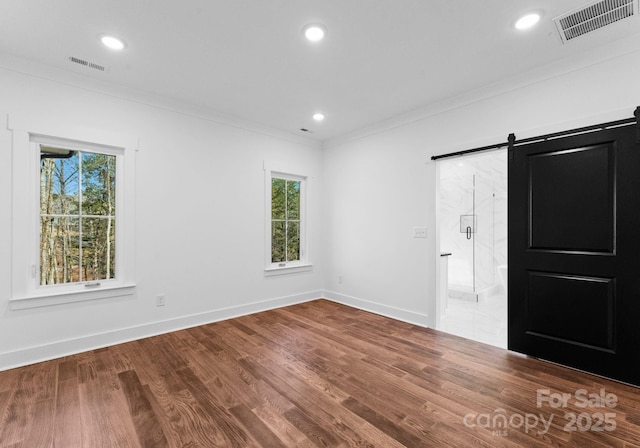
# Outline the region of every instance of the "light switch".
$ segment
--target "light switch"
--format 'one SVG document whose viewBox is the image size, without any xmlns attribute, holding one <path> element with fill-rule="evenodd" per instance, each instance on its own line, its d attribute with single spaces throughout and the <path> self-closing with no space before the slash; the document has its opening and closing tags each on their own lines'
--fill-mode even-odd
<svg viewBox="0 0 640 448">
<path fill-rule="evenodd" d="M 425 227 L 414 227 L 413 230 L 413 238 L 427 238 L 427 228 Z"/>
</svg>

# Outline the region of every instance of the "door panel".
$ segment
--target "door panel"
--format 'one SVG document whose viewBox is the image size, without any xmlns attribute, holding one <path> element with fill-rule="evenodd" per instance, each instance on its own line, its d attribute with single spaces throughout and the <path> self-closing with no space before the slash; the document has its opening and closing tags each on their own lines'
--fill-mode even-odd
<svg viewBox="0 0 640 448">
<path fill-rule="evenodd" d="M 529 163 L 530 201 L 531 209 L 530 248 L 583 252 L 613 252 L 615 188 L 614 180 L 615 152 L 612 143 L 569 150 L 547 152 L 531 155 Z"/>
<path fill-rule="evenodd" d="M 640 320 L 640 203 L 640 150 L 633 125 L 534 143 L 511 149 L 509 174 L 509 349 L 635 384 L 640 384 L 640 332 L 637 327 Z"/>
<path fill-rule="evenodd" d="M 568 344 L 589 346 L 590 348 L 613 351 L 613 337 L 614 331 L 612 315 L 614 307 L 614 279 L 574 276 L 552 273 L 528 272 L 527 318 L 528 332 L 539 337 L 561 340 Z M 577 315 L 576 310 L 581 311 Z"/>
</svg>

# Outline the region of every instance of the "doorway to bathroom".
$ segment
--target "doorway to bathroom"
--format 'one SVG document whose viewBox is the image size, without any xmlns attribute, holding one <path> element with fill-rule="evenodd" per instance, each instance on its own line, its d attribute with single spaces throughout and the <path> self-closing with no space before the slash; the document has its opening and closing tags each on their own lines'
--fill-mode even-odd
<svg viewBox="0 0 640 448">
<path fill-rule="evenodd" d="M 503 348 L 507 347 L 507 183 L 508 174 L 507 149 L 497 149 L 476 154 L 446 159 L 438 161 L 438 204 L 437 209 L 439 228 L 440 256 L 440 275 L 436 325 L 437 329 L 463 337 Z"/>
</svg>

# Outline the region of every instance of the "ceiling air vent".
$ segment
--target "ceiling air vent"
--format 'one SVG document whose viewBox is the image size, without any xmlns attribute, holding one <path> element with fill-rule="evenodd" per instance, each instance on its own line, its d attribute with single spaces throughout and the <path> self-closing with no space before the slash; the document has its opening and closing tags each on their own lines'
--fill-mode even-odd
<svg viewBox="0 0 640 448">
<path fill-rule="evenodd" d="M 78 64 L 104 72 L 107 69 L 103 66 L 87 61 L 86 60 L 74 57 L 69 57 L 69 60 L 74 63 Z"/>
<path fill-rule="evenodd" d="M 638 14 L 638 0 L 605 0 L 595 2 L 567 13 L 555 18 L 554 22 L 557 28 L 561 38 L 564 43 L 588 33 L 622 20 Z"/>
</svg>

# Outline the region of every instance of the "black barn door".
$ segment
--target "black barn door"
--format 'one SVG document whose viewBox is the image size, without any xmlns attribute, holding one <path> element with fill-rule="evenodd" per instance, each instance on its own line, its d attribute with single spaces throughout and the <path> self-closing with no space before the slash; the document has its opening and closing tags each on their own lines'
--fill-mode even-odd
<svg viewBox="0 0 640 448">
<path fill-rule="evenodd" d="M 518 146 L 510 150 L 509 173 L 509 349 L 540 358 L 634 384 L 640 385 L 640 146 L 636 141 L 635 125 L 615 128 Z"/>
</svg>

